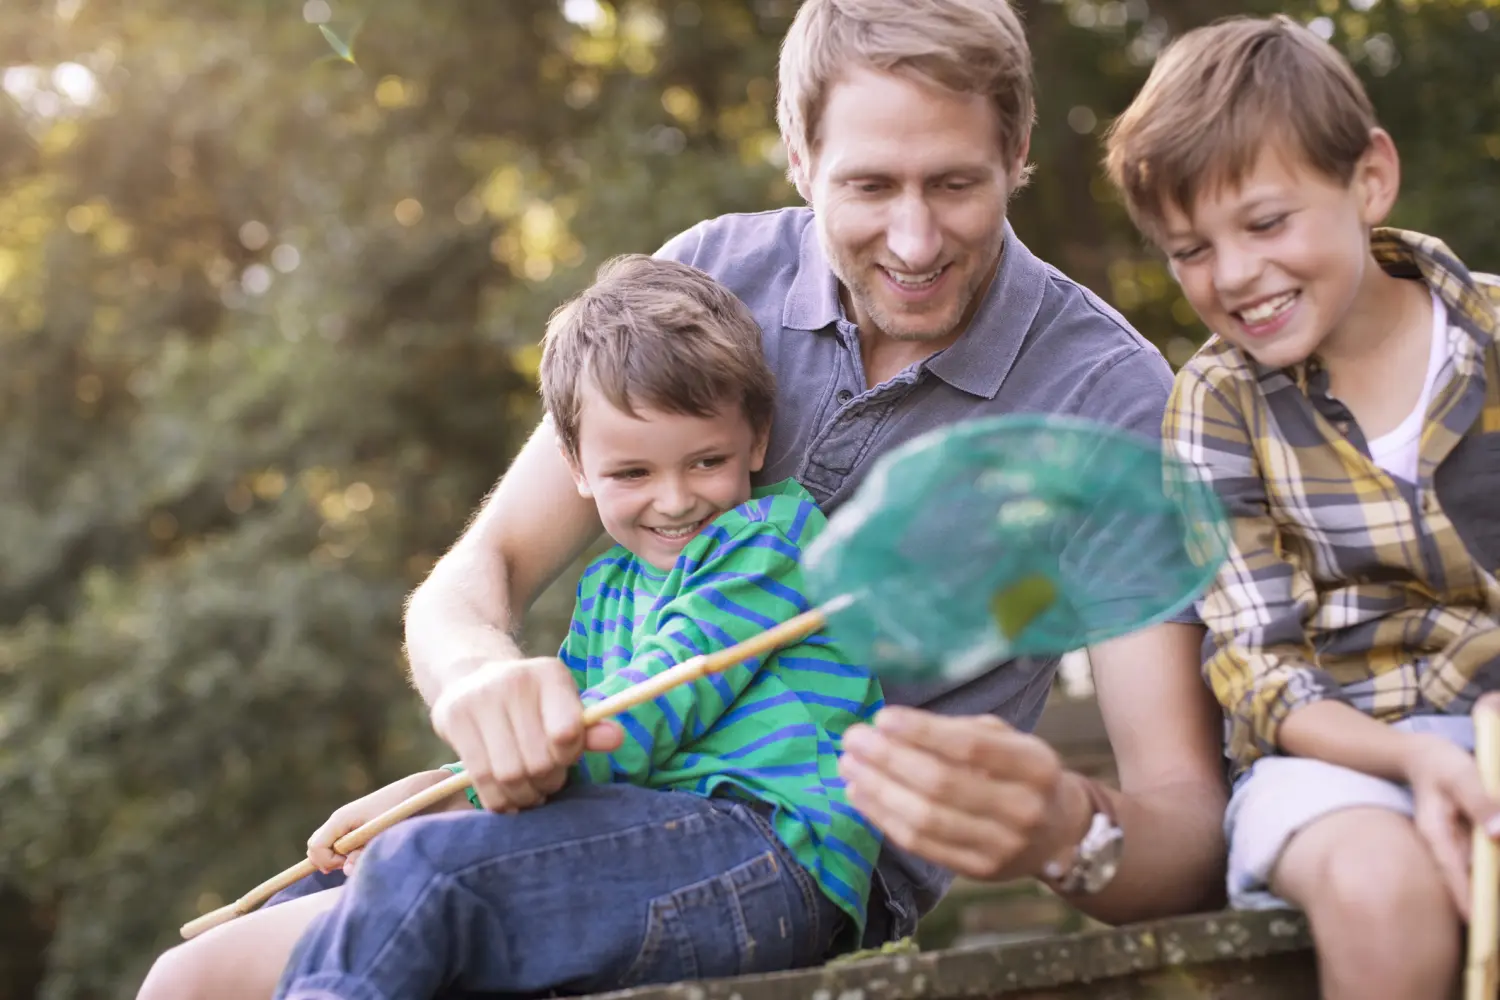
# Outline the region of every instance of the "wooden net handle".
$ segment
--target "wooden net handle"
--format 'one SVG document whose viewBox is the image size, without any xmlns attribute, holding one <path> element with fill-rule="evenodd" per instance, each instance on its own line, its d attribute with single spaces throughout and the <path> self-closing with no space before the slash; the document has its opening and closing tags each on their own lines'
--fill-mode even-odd
<svg viewBox="0 0 1500 1000">
<path fill-rule="evenodd" d="M 585 729 L 630 708 L 652 700 L 678 686 L 724 670 L 812 634 L 824 626 L 833 608 L 848 603 L 840 598 L 781 623 L 731 647 L 696 656 L 584 709 L 582 717 Z M 394 806 L 341 837 L 333 845 L 334 852 L 343 856 L 361 848 L 382 831 L 455 795 L 466 791 L 472 785 L 472 776 L 463 771 L 429 787 Z M 305 859 L 252 889 L 235 901 L 182 925 L 180 935 L 187 940 L 255 909 L 277 893 L 317 871 L 310 860 Z"/>
</svg>

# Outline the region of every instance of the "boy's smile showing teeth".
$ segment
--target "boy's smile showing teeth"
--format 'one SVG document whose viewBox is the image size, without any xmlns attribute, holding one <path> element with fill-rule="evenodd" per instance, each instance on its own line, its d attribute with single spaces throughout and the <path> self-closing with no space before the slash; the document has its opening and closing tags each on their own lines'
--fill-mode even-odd
<svg viewBox="0 0 1500 1000">
<path fill-rule="evenodd" d="M 662 526 L 648 527 L 649 530 L 668 541 L 680 541 L 694 536 L 712 520 L 712 515 L 683 526 L 670 528 Z"/>
<path fill-rule="evenodd" d="M 1262 300 L 1249 307 L 1236 311 L 1235 315 L 1247 326 L 1254 327 L 1268 323 L 1287 311 L 1294 304 L 1300 293 L 1295 290 Z"/>
</svg>

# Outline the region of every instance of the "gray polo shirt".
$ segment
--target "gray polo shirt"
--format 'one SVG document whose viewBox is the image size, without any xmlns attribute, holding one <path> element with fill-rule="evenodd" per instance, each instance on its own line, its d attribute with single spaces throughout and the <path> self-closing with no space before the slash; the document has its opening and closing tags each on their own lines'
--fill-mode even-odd
<svg viewBox="0 0 1500 1000">
<path fill-rule="evenodd" d="M 849 498 L 880 454 L 934 428 L 965 419 L 1026 411 L 1072 415 L 1123 428 L 1157 441 L 1173 375 L 1164 357 L 1100 298 L 1032 254 L 1006 223 L 1001 266 L 967 332 L 953 345 L 876 386 L 866 386 L 857 330 L 842 308 L 837 281 L 826 260 L 810 208 L 791 208 L 708 219 L 672 239 L 657 253 L 700 268 L 724 284 L 749 306 L 764 332 L 765 353 L 778 382 L 777 413 L 760 484 L 795 477 L 829 514 Z M 951 714 L 995 713 L 1019 729 L 1032 730 L 1041 714 L 1058 660 L 1025 658 L 1004 664 L 976 679 L 955 687 L 884 685 L 887 700 Z M 917 907 L 924 912 L 948 886 L 947 876 L 908 857 L 904 863 Z"/>
</svg>

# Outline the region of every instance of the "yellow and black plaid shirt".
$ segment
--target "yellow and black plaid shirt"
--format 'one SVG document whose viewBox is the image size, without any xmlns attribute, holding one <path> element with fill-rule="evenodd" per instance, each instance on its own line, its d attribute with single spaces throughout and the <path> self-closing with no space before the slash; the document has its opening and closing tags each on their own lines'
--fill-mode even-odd
<svg viewBox="0 0 1500 1000">
<path fill-rule="evenodd" d="M 1470 273 L 1440 240 L 1404 231 L 1380 228 L 1371 240 L 1375 258 L 1388 273 L 1423 280 L 1447 306 L 1449 350 L 1435 383 L 1420 441 L 1418 482 L 1408 484 L 1377 466 L 1351 413 L 1328 393 L 1328 378 L 1315 359 L 1290 369 L 1268 369 L 1215 337 L 1178 374 L 1163 423 L 1166 446 L 1211 479 L 1234 521 L 1230 557 L 1200 605 L 1212 644 L 1204 673 L 1227 715 L 1227 749 L 1238 773 L 1260 756 L 1278 752 L 1278 727 L 1291 711 L 1319 699 L 1339 699 L 1385 721 L 1426 713 L 1466 713 L 1481 692 L 1500 689 L 1500 373 L 1500 278 Z"/>
</svg>

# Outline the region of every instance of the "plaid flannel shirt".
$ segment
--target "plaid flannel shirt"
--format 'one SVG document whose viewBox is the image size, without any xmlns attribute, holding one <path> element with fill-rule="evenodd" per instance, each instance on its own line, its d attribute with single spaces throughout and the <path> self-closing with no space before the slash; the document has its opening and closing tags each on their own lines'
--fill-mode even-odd
<svg viewBox="0 0 1500 1000">
<path fill-rule="evenodd" d="M 1467 712 L 1480 692 L 1500 688 L 1500 350 L 1500 278 L 1470 273 L 1445 245 L 1433 238 L 1393 229 L 1377 229 L 1371 241 L 1376 260 L 1387 272 L 1424 281 L 1447 306 L 1449 350 L 1433 390 L 1421 434 L 1418 481 L 1407 485 L 1375 464 L 1351 412 L 1328 393 L 1328 377 L 1315 358 L 1288 370 L 1263 367 L 1218 337 L 1210 340 L 1180 371 L 1164 419 L 1163 442 L 1213 483 L 1233 519 L 1230 557 L 1200 603 L 1211 644 L 1203 672 L 1226 713 L 1227 750 L 1237 774 L 1260 756 L 1278 752 L 1278 727 L 1291 712 L 1318 699 L 1338 699 L 1387 722 L 1426 712 Z"/>
</svg>

